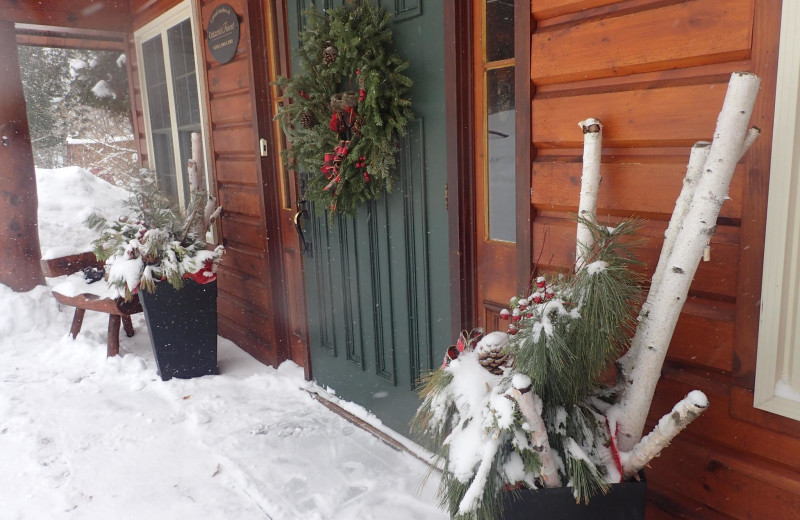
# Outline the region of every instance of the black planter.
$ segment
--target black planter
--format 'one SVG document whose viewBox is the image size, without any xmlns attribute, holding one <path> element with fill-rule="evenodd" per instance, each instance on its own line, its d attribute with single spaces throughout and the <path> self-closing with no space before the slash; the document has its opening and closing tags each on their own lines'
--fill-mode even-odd
<svg viewBox="0 0 800 520">
<path fill-rule="evenodd" d="M 576 504 L 571 488 L 548 488 L 536 490 L 525 490 L 507 493 L 505 501 L 505 520 L 643 520 L 645 515 L 646 481 L 642 480 L 613 484 L 606 495 L 601 494 L 591 498 L 589 504 Z"/>
<path fill-rule="evenodd" d="M 189 378 L 218 373 L 217 362 L 217 292 L 216 281 L 205 284 L 199 284 L 188 278 L 181 289 L 177 290 L 165 282 L 158 282 L 154 293 L 140 291 L 139 296 L 143 307 L 159 375 L 165 381 L 173 378 Z"/>
</svg>

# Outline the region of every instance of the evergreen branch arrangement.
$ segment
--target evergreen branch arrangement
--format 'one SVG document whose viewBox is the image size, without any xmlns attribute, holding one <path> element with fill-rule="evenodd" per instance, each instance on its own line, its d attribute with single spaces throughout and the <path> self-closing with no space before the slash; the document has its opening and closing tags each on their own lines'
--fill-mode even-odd
<svg viewBox="0 0 800 520">
<path fill-rule="evenodd" d="M 301 69 L 291 78 L 280 77 L 277 83 L 291 103 L 283 104 L 276 116 L 292 146 L 283 153 L 287 166 L 310 173 L 304 197 L 330 211 L 331 216 L 336 213 L 354 215 L 361 204 L 376 199 L 392 189 L 398 139 L 405 134 L 406 125 L 413 116 L 408 95 L 412 82 L 404 73 L 409 65 L 394 53 L 389 14 L 367 1 L 356 1 L 321 13 L 313 9 L 305 11 L 306 25 L 300 36 L 300 48 L 296 50 Z"/>
<path fill-rule="evenodd" d="M 222 245 L 208 251 L 203 237 L 220 212 L 213 198 L 209 199 L 205 191 L 199 189 L 199 182 L 193 180 L 191 201 L 184 218 L 159 188 L 155 173 L 147 170 L 140 170 L 129 177 L 126 188 L 131 192 L 131 197 L 125 204 L 126 214 L 111 222 L 97 214 L 92 214 L 85 220 L 85 225 L 101 234 L 93 243 L 93 249 L 97 259 L 105 261 L 109 286 L 116 288 L 117 292 L 127 300 L 131 299 L 134 292 L 140 289 L 153 293 L 156 289 L 156 282 L 164 280 L 177 289 L 182 288 L 185 278 L 191 278 L 199 283 L 206 283 L 214 280 L 217 265 L 224 251 Z M 197 170 L 190 166 L 190 174 L 197 175 Z M 217 208 L 209 212 L 201 208 L 212 207 Z"/>
<path fill-rule="evenodd" d="M 708 407 L 708 398 L 695 389 L 665 414 L 648 436 L 641 435 L 670 340 L 693 277 L 714 229 L 735 165 L 758 136 L 758 129 L 747 129 L 759 84 L 757 75 L 733 73 L 712 143 L 699 143 L 693 148 L 684 185 L 667 231 L 659 264 L 653 277 L 646 300 L 628 248 L 638 222 L 629 219 L 612 229 L 602 225 L 596 219 L 597 195 L 601 183 L 600 172 L 602 124 L 594 118 L 579 123 L 584 133 L 584 160 L 577 230 L 576 263 L 572 273 L 537 277 L 523 296 L 513 298 L 500 317 L 510 321 L 507 332 L 463 332 L 456 345 L 448 348 L 441 368 L 426 375 L 421 393 L 423 401 L 412 421 L 412 430 L 428 445 L 436 446 L 443 471 L 439 492 L 440 504 L 456 520 L 488 520 L 502 517 L 506 494 L 520 488 L 570 487 L 576 502 L 590 504 L 592 497 L 605 492 L 614 484 L 634 478 L 672 439 Z M 617 383 L 604 381 L 603 374 L 617 360 Z"/>
</svg>

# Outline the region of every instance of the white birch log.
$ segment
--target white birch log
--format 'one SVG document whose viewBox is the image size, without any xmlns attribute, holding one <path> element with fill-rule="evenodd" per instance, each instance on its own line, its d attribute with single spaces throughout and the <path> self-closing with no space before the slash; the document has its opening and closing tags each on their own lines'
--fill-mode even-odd
<svg viewBox="0 0 800 520">
<path fill-rule="evenodd" d="M 694 193 L 708 155 L 711 143 L 705 142 L 698 142 L 692 147 L 688 164 L 681 191 L 677 200 L 668 226 L 665 232 L 665 237 L 656 269 L 652 278 L 647 298 L 642 307 L 639 317 L 641 323 L 637 329 L 628 351 L 618 362 L 621 380 L 626 380 L 639 354 L 642 344 L 642 339 L 650 322 L 646 319 L 650 312 L 653 300 L 663 278 L 664 271 L 675 242 L 677 235 L 681 228 L 692 201 Z"/>
<path fill-rule="evenodd" d="M 580 197 L 578 214 L 580 218 L 595 222 L 598 195 L 601 178 L 600 173 L 602 137 L 602 125 L 598 119 L 590 118 L 578 123 L 584 134 L 583 168 L 582 172 Z M 575 270 L 580 269 L 585 264 L 585 255 L 591 250 L 594 245 L 593 237 L 588 227 L 579 221 L 577 228 L 577 237 Z"/>
<path fill-rule="evenodd" d="M 517 402 L 520 412 L 529 426 L 531 442 L 534 449 L 538 453 L 542 467 L 540 474 L 545 487 L 561 487 L 561 482 L 558 474 L 557 465 L 549 441 L 545 424 L 542 418 L 542 401 L 538 396 L 534 395 L 530 388 L 524 389 L 512 388 L 511 397 Z"/>
<path fill-rule="evenodd" d="M 222 207 L 217 205 L 217 200 L 215 196 L 209 196 L 206 206 L 204 210 L 204 217 L 203 221 L 206 232 L 210 227 L 216 220 L 222 210 Z"/>
<path fill-rule="evenodd" d="M 202 182 L 202 173 L 203 169 L 202 164 L 202 146 L 201 135 L 197 132 L 193 132 L 191 135 L 191 158 L 189 161 L 188 169 L 190 188 L 190 193 L 194 193 L 203 189 Z"/>
<path fill-rule="evenodd" d="M 747 128 L 760 82 L 758 77 L 749 73 L 734 73 L 731 78 L 704 170 L 696 189 L 692 203 L 667 264 L 662 281 L 653 299 L 648 317 L 640 322 L 649 321 L 642 339 L 642 346 L 626 381 L 615 414 L 620 429 L 619 444 L 622 451 L 630 451 L 639 441 L 672 335 L 691 283 L 709 238 L 713 235 L 721 206 L 727 195 L 731 178 L 745 141 Z"/>
<path fill-rule="evenodd" d="M 709 405 L 708 399 L 703 392 L 695 390 L 691 392 L 682 400 L 675 405 L 670 413 L 662 417 L 652 432 L 645 437 L 628 452 L 620 453 L 624 476 L 629 477 L 634 475 L 646 466 L 653 458 L 657 457 L 666 446 L 690 423 L 704 411 Z"/>
</svg>

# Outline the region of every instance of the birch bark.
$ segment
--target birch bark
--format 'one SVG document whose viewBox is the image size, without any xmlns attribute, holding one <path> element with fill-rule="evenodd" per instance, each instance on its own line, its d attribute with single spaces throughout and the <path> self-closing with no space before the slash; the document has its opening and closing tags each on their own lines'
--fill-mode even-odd
<svg viewBox="0 0 800 520">
<path fill-rule="evenodd" d="M 541 399 L 533 394 L 530 390 L 526 391 L 514 388 L 511 395 L 518 405 L 521 413 L 530 428 L 531 443 L 538 452 L 542 466 L 541 471 L 541 477 L 545 487 L 560 487 L 561 483 L 553 453 L 549 443 L 546 427 L 542 418 L 542 404 Z"/>
<path fill-rule="evenodd" d="M 602 135 L 602 125 L 598 119 L 590 118 L 578 123 L 584 134 L 583 168 L 582 170 L 581 187 L 578 216 L 582 218 L 594 222 L 596 221 L 597 200 L 601 178 L 600 174 Z M 581 269 L 585 262 L 585 256 L 592 248 L 594 244 L 591 232 L 587 226 L 579 221 L 577 228 L 577 237 L 575 270 Z"/>
<path fill-rule="evenodd" d="M 652 432 L 645 437 L 629 451 L 620 454 L 624 476 L 629 477 L 637 473 L 642 469 L 666 447 L 681 431 L 707 408 L 709 404 L 706 395 L 696 390 L 689 393 L 685 398 L 675 405 L 670 413 L 662 417 Z"/>
<path fill-rule="evenodd" d="M 663 278 L 653 299 L 649 314 L 645 321 L 649 321 L 643 334 L 642 345 L 625 385 L 622 396 L 616 407 L 615 416 L 620 427 L 619 444 L 622 451 L 630 451 L 640 440 L 645 421 L 671 338 L 690 285 L 709 239 L 716 229 L 716 221 L 722 204 L 727 195 L 732 174 L 744 147 L 747 128 L 760 82 L 759 77 L 749 73 L 734 73 L 731 78 L 704 170 L 696 188 L 691 206 L 684 220 L 684 224 L 676 238 L 675 245 L 667 263 Z"/>
<path fill-rule="evenodd" d="M 709 152 L 710 142 L 698 142 L 692 147 L 682 189 L 676 202 L 668 227 L 665 232 L 665 237 L 656 269 L 652 278 L 646 301 L 643 305 L 639 316 L 640 324 L 637 328 L 636 333 L 627 352 L 618 362 L 621 380 L 626 380 L 641 350 L 642 341 L 650 321 L 646 319 L 652 308 L 653 300 L 662 281 L 667 262 L 674 246 L 677 235 L 681 228 L 692 201 L 694 193 Z"/>
</svg>

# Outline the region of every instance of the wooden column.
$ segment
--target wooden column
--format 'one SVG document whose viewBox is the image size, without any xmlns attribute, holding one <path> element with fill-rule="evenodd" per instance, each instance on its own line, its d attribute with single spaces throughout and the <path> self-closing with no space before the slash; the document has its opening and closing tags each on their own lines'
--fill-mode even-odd
<svg viewBox="0 0 800 520">
<path fill-rule="evenodd" d="M 38 201 L 33 156 L 17 50 L 14 23 L 0 20 L 0 101 L 0 282 L 19 292 L 30 290 L 36 286 L 45 284 L 40 265 L 41 253 L 38 234 Z"/>
</svg>

